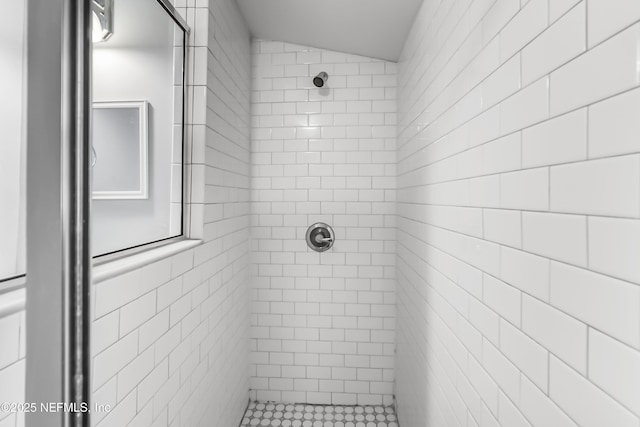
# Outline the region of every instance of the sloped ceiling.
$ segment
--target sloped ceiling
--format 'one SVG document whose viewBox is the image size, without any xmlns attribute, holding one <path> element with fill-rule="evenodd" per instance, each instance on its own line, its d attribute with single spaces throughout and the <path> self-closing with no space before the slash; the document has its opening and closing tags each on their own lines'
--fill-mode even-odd
<svg viewBox="0 0 640 427">
<path fill-rule="evenodd" d="M 281 41 L 393 61 L 397 61 L 414 18 L 423 0 L 238 0 L 239 6 L 253 36 L 264 39 Z"/>
</svg>

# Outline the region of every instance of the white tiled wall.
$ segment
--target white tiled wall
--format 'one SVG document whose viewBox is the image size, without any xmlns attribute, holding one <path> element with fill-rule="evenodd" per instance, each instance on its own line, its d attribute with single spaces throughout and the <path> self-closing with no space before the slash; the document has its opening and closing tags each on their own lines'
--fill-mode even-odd
<svg viewBox="0 0 640 427">
<path fill-rule="evenodd" d="M 253 45 L 252 129 L 252 238 L 254 274 L 252 296 L 252 396 L 259 399 L 292 402 L 358 404 L 392 403 L 394 375 L 395 321 L 395 234 L 396 64 L 378 60 L 277 42 L 254 40 Z M 306 228 L 319 220 L 330 224 L 336 233 L 336 242 L 332 249 L 320 254 L 308 248 L 305 241 Z M 321 89 L 314 87 L 311 78 L 321 71 L 329 73 L 328 85 Z"/>
<path fill-rule="evenodd" d="M 25 310 L 12 313 L 0 318 L 0 337 L 1 341 L 0 350 L 0 402 L 16 403 L 25 402 L 25 359 L 26 355 L 25 346 L 26 341 L 25 328 Z M 18 427 L 24 425 L 24 414 L 17 411 L 0 411 L 0 427 Z M 5 301 L 7 296 L 3 295 Z"/>
<path fill-rule="evenodd" d="M 193 149 L 188 154 L 190 171 L 191 235 L 204 238 L 202 245 L 96 285 L 93 335 L 94 369 L 94 402 L 113 406 L 112 412 L 93 414 L 93 424 L 99 426 L 233 426 L 239 423 L 249 397 L 250 245 L 250 190 L 250 41 L 248 32 L 233 0 L 212 2 L 197 2 L 196 6 L 183 9 L 192 28 L 190 107 L 190 135 Z"/>
<path fill-rule="evenodd" d="M 398 315 L 397 394 L 400 422 L 407 426 L 640 426 L 640 129 L 637 116 L 640 111 L 640 2 L 629 0 L 604 1 L 598 0 L 442 0 L 425 2 L 411 30 L 400 61 L 398 95 Z"/>
</svg>

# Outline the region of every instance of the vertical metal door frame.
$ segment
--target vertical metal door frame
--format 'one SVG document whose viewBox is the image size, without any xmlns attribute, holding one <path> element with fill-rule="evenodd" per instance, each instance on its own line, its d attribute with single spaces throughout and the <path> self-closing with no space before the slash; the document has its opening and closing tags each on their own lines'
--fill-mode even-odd
<svg viewBox="0 0 640 427">
<path fill-rule="evenodd" d="M 26 414 L 26 427 L 55 426 L 90 426 L 88 409 L 90 389 L 89 303 L 91 258 L 89 242 L 90 200 L 89 196 L 90 172 L 88 157 L 90 114 L 90 0 L 27 0 L 27 210 L 27 277 L 26 320 L 27 324 L 26 385 L 26 402 L 36 404 L 36 411 Z"/>
</svg>

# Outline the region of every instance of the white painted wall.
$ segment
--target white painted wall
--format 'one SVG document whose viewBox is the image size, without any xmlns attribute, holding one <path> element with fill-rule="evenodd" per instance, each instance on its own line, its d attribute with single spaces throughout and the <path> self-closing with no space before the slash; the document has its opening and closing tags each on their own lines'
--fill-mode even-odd
<svg viewBox="0 0 640 427">
<path fill-rule="evenodd" d="M 252 232 L 254 272 L 252 319 L 252 397 L 262 400 L 334 404 L 391 404 L 393 396 L 395 333 L 395 158 L 396 64 L 353 55 L 283 43 L 256 40 L 253 44 L 252 137 Z M 336 237 L 335 245 L 327 252 L 317 253 L 307 247 L 304 236 L 309 225 L 321 221 L 333 226 Z M 320 70 L 329 73 L 327 85 L 320 90 L 313 85 L 312 79 Z"/>
<path fill-rule="evenodd" d="M 399 66 L 398 216 L 398 325 L 397 388 L 400 421 L 403 426 L 636 426 L 640 425 L 640 142 L 637 116 L 640 111 L 640 3 L 634 1 L 444 0 L 425 1 L 409 35 Z"/>
</svg>

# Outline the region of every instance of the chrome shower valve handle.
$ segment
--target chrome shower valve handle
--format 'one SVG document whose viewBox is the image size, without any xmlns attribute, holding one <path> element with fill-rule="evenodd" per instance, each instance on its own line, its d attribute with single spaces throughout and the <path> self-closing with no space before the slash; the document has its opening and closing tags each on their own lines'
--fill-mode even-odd
<svg viewBox="0 0 640 427">
<path fill-rule="evenodd" d="M 328 243 L 333 242 L 333 238 L 331 237 L 322 237 L 322 235 L 321 234 L 317 234 L 315 237 L 315 239 L 317 243 Z"/>
<path fill-rule="evenodd" d="M 333 229 L 328 225 L 324 223 L 315 223 L 308 228 L 306 236 L 307 245 L 313 250 L 319 252 L 324 252 L 332 247 L 335 239 Z"/>
</svg>

